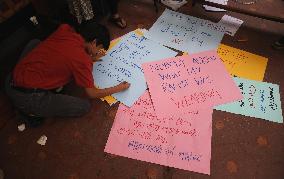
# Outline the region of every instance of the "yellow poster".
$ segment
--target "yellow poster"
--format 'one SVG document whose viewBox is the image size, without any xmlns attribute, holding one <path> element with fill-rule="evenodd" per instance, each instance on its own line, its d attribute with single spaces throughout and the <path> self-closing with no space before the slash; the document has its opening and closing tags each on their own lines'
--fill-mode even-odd
<svg viewBox="0 0 284 179">
<path fill-rule="evenodd" d="M 218 49 L 217 51 L 219 56 L 224 63 L 229 73 L 233 76 L 235 76 L 248 79 L 260 81 L 263 81 L 264 76 L 268 60 L 268 58 L 267 58 L 247 52 L 246 51 L 235 48 L 222 44 L 221 44 Z"/>
<path fill-rule="evenodd" d="M 100 99 L 103 101 L 105 101 L 111 106 L 117 102 L 117 101 L 114 97 L 110 96 L 106 96 L 106 97 Z"/>
</svg>

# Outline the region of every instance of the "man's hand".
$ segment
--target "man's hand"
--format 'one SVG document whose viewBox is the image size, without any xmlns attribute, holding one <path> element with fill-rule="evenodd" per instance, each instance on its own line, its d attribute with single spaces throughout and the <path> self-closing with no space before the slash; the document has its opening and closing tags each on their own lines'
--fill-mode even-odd
<svg viewBox="0 0 284 179">
<path fill-rule="evenodd" d="M 116 86 L 117 90 L 122 91 L 128 89 L 130 86 L 131 85 L 127 82 L 125 81 Z"/>
<path fill-rule="evenodd" d="M 123 82 L 113 87 L 103 89 L 99 89 L 95 87 L 91 88 L 85 88 L 87 95 L 91 98 L 99 98 L 104 97 L 110 95 L 114 93 L 120 92 L 129 88 L 130 86 L 131 85 L 127 82 Z"/>
</svg>

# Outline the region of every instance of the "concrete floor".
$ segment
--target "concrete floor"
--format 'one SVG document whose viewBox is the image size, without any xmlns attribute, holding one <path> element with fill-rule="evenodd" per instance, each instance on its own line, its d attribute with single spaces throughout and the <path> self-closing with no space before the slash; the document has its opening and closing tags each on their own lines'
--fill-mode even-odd
<svg viewBox="0 0 284 179">
<path fill-rule="evenodd" d="M 48 118 L 42 126 L 35 128 L 28 128 L 23 132 L 18 132 L 17 127 L 20 122 L 7 97 L 1 91 L 0 100 L 0 168 L 5 172 L 5 179 L 81 179 L 104 178 L 121 178 L 138 179 L 143 178 L 210 179 L 284 179 L 284 125 L 262 120 L 214 110 L 213 117 L 213 125 L 211 167 L 211 176 L 158 165 L 108 154 L 103 152 L 116 112 L 118 105 L 110 107 L 106 103 L 99 100 L 94 100 L 92 110 L 84 117 L 71 119 L 67 118 L 63 119 Z M 228 14 L 246 21 L 234 37 L 225 35 L 222 43 L 270 58 L 269 59 L 264 81 L 279 84 L 280 88 L 282 101 L 284 101 L 284 52 L 271 50 L 271 44 L 284 34 L 284 28 L 282 24 L 228 12 Z M 155 12 L 152 1 L 132 0 L 121 0 L 120 9 L 121 15 L 127 19 L 128 27 L 123 30 L 117 28 L 105 21 L 103 22 L 110 28 L 113 39 L 139 27 L 149 28 L 161 14 L 163 7 L 159 7 L 159 13 Z M 189 4 L 180 10 L 187 14 L 218 21 L 224 13 L 205 13 L 199 5 L 192 9 Z M 48 139 L 46 146 L 40 146 L 36 142 L 41 135 L 46 135 Z M 236 42 L 235 39 L 247 39 L 247 42 Z M 283 14 L 280 7 L 279 14 Z"/>
</svg>

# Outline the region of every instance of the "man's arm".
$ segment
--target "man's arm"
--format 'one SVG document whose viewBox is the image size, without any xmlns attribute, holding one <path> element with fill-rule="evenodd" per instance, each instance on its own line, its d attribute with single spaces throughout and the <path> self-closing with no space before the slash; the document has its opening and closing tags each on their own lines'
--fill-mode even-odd
<svg viewBox="0 0 284 179">
<path fill-rule="evenodd" d="M 99 98 L 107 96 L 112 94 L 115 93 L 128 89 L 130 86 L 130 84 L 126 82 L 123 82 L 118 85 L 113 87 L 103 89 L 99 89 L 95 87 L 91 88 L 85 88 L 85 90 L 87 94 L 90 98 Z"/>
</svg>

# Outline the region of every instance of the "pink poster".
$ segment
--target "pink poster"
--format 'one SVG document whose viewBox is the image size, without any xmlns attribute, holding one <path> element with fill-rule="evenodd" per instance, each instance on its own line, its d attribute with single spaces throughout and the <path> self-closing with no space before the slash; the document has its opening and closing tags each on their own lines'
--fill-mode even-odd
<svg viewBox="0 0 284 179">
<path fill-rule="evenodd" d="M 186 113 L 182 113 L 178 116 L 169 118 L 159 118 L 155 115 L 153 106 L 148 91 L 146 91 L 145 94 L 138 99 L 130 109 L 122 104 L 120 105 L 113 125 L 104 151 L 113 154 L 139 160 L 163 165 L 181 169 L 193 171 L 206 174 L 210 174 L 211 144 L 212 126 L 212 110 L 210 109 L 195 111 L 190 111 Z"/>
<path fill-rule="evenodd" d="M 224 65 L 214 50 L 195 54 L 189 56 L 187 55 L 143 64 L 143 69 L 157 116 L 162 117 L 166 117 L 174 114 L 178 114 L 186 110 L 212 108 L 217 105 L 223 104 L 242 99 L 241 92 L 226 70 Z"/>
</svg>

